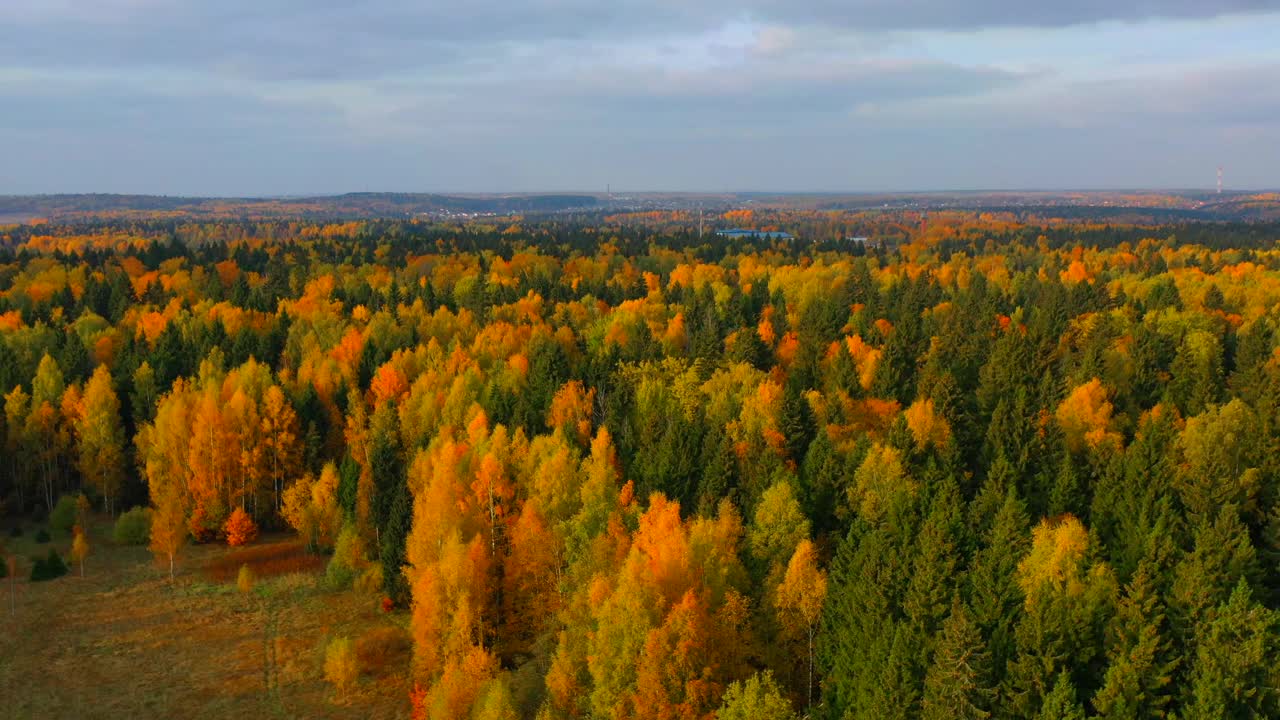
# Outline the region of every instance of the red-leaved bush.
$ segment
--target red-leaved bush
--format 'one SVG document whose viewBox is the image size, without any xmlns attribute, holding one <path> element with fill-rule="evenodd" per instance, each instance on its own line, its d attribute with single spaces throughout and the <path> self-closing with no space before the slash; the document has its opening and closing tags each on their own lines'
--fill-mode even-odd
<svg viewBox="0 0 1280 720">
<path fill-rule="evenodd" d="M 224 530 L 228 546 L 241 546 L 250 543 L 257 537 L 258 529 L 252 518 L 241 508 L 237 508 L 232 513 L 224 525 Z"/>
</svg>

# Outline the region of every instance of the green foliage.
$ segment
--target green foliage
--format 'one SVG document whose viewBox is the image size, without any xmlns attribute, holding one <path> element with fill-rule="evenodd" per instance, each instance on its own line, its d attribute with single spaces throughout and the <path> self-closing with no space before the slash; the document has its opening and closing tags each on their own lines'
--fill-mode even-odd
<svg viewBox="0 0 1280 720">
<path fill-rule="evenodd" d="M 1085 720 L 1086 714 L 1076 695 L 1076 691 L 1068 673 L 1064 672 L 1057 676 L 1052 689 L 1046 697 L 1037 716 L 1037 720 Z"/>
<path fill-rule="evenodd" d="M 77 497 L 72 495 L 62 495 L 58 500 L 48 519 L 49 527 L 52 532 L 64 536 L 69 536 L 78 519 Z"/>
<path fill-rule="evenodd" d="M 798 716 L 769 671 L 753 675 L 744 681 L 734 682 L 725 691 L 720 708 L 716 711 L 715 720 L 798 720 Z"/>
<path fill-rule="evenodd" d="M 360 468 L 357 462 L 348 454 L 343 459 L 340 469 L 340 480 L 338 488 L 338 502 L 347 518 L 354 518 L 356 514 Z"/>
<path fill-rule="evenodd" d="M 386 524 L 379 536 L 380 546 L 379 558 L 383 579 L 383 585 L 388 595 L 398 604 L 403 604 L 408 598 L 408 583 L 402 570 L 406 561 L 405 543 L 411 529 L 412 517 L 412 502 L 407 484 L 402 481 L 391 490 L 394 494 Z"/>
<path fill-rule="evenodd" d="M 1161 600 L 1155 584 L 1155 574 L 1151 564 L 1143 564 L 1127 587 L 1110 627 L 1109 660 L 1102 687 L 1093 699 L 1093 705 L 1100 717 L 1113 719 L 1151 717 L 1160 717 L 1171 699 L 1171 684 L 1179 663 L 1169 639 Z"/>
<path fill-rule="evenodd" d="M 996 694 L 991 675 L 991 658 L 981 631 L 974 621 L 971 613 L 957 596 L 936 640 L 932 661 L 925 677 L 921 719 L 926 720 L 983 720 L 991 716 L 990 710 Z"/>
<path fill-rule="evenodd" d="M 1242 581 L 1235 589 L 1228 600 L 1217 608 L 1212 619 L 1197 628 L 1196 654 L 1191 667 L 1187 717 L 1203 718 L 1256 718 L 1275 717 L 1280 711 L 1280 667 L 1275 663 L 1280 650 L 1280 615 L 1254 601 L 1247 585 Z"/>
<path fill-rule="evenodd" d="M 368 560 L 365 555 L 364 542 L 354 524 L 346 522 L 338 536 L 333 553 L 326 567 L 326 582 L 332 589 L 345 589 L 350 587 L 355 580 L 368 565 Z"/>
<path fill-rule="evenodd" d="M 38 558 L 34 560 L 30 576 L 30 582 L 38 582 L 52 580 L 66 575 L 68 571 L 67 566 L 55 549 L 51 548 L 46 558 Z"/>
<path fill-rule="evenodd" d="M 145 545 L 149 542 L 150 534 L 151 514 L 149 508 L 135 507 L 121 514 L 117 519 L 113 527 L 112 537 L 115 544 L 138 546 Z"/>
</svg>

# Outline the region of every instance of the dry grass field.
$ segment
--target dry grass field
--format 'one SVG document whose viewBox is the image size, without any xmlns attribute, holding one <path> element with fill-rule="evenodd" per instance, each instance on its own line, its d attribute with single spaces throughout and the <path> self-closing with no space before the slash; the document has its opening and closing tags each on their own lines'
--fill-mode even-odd
<svg viewBox="0 0 1280 720">
<path fill-rule="evenodd" d="M 326 588 L 323 575 L 324 559 L 306 555 L 292 539 L 267 536 L 243 550 L 214 545 L 186 547 L 175 583 L 144 548 L 111 545 L 109 524 L 104 521 L 91 531 L 91 550 L 83 579 L 75 566 L 67 576 L 49 582 L 27 583 L 31 555 L 44 556 L 51 545 L 66 557 L 71 540 L 55 537 L 50 545 L 35 543 L 35 527 L 28 526 L 21 538 L 3 537 L 4 543 L 20 557 L 14 612 L 10 613 L 10 580 L 0 581 L 0 718 L 140 720 L 146 718 L 394 718 L 408 716 L 408 645 L 391 643 L 347 697 L 337 697 L 323 678 L 324 646 L 331 637 L 395 637 L 407 622 L 405 613 L 382 614 L 376 597 Z M 236 576 L 241 564 L 250 564 L 258 578 L 256 590 L 247 596 L 236 589 Z M 267 651 L 272 643 L 275 649 L 273 663 Z"/>
</svg>

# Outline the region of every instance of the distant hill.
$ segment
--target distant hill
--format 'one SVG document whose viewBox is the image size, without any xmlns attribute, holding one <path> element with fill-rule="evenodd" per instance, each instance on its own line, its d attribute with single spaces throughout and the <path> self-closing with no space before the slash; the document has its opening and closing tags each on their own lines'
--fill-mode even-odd
<svg viewBox="0 0 1280 720">
<path fill-rule="evenodd" d="M 793 194 L 783 193 L 631 193 L 613 196 L 557 193 L 453 194 L 364 192 L 312 197 L 218 198 L 101 194 L 69 194 L 26 196 L 0 196 L 0 223 L 42 218 L 58 221 L 117 218 L 240 219 L 353 219 L 495 215 L 540 215 L 571 212 L 690 210 L 719 212 L 735 208 L 874 211 L 881 210 L 933 211 L 956 210 L 985 211 L 1110 222 L 1249 221 L 1280 221 L 1280 193 L 1136 191 L 1029 191 Z"/>
<path fill-rule="evenodd" d="M 1280 220 L 1280 193 L 1260 193 L 1246 196 L 1229 197 L 1220 201 L 1207 203 L 1203 210 L 1222 217 L 1227 217 L 1232 219 L 1270 221 Z"/>
<path fill-rule="evenodd" d="M 599 199 L 593 195 L 556 194 L 451 195 L 407 193 L 351 193 L 342 195 L 289 198 L 201 198 L 164 196 L 97 194 L 73 194 L 22 196 L 0 196 L 0 217 L 44 217 L 57 220 L 100 215 L 169 215 L 199 217 L 401 217 L 420 214 L 497 214 L 553 213 L 569 210 L 592 209 L 598 205 Z"/>
</svg>

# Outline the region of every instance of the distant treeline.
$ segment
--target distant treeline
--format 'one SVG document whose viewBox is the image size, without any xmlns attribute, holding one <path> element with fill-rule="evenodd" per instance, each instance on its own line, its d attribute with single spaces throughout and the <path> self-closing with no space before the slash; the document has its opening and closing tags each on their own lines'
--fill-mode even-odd
<svg viewBox="0 0 1280 720">
<path fill-rule="evenodd" d="M 103 214 L 170 213 L 181 216 L 231 218 L 240 217 L 365 218 L 434 213 L 514 214 L 559 212 L 564 210 L 590 208 L 598 204 L 592 195 L 538 194 L 465 196 L 407 193 L 351 193 L 346 195 L 290 198 L 210 198 L 100 194 L 78 194 L 23 196 L 0 196 L 0 216 L 35 216 L 61 218 Z"/>
</svg>

